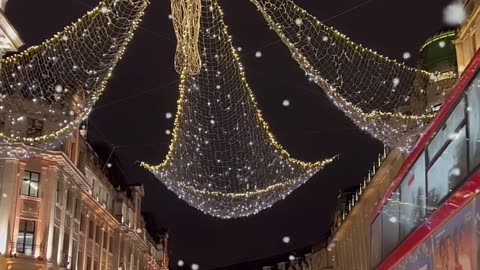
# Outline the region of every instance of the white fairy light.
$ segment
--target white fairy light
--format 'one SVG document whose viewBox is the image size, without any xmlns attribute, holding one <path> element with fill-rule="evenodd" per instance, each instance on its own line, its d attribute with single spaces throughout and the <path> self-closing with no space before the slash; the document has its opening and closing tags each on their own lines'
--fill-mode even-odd
<svg viewBox="0 0 480 270">
<path fill-rule="evenodd" d="M 403 134 L 415 132 L 421 132 L 434 115 L 421 113 L 416 115 L 408 115 L 397 112 L 401 108 L 405 107 L 419 85 L 428 84 L 431 73 L 411 68 L 382 56 L 371 50 L 354 43 L 346 36 L 323 23 L 290 0 L 251 0 L 270 26 L 277 34 L 290 51 L 293 58 L 305 72 L 308 80 L 317 84 L 321 90 L 325 92 L 332 102 L 361 129 L 390 147 L 395 147 L 403 151 L 410 151 L 415 144 L 415 140 L 407 138 Z M 298 18 L 302 18 L 302 27 L 298 27 L 294 21 Z M 388 91 L 395 92 L 395 95 L 384 95 Z M 411 58 L 410 54 L 404 53 L 405 58 Z"/>
<path fill-rule="evenodd" d="M 248 84 L 237 52 L 226 29 L 218 3 L 212 0 L 205 0 L 202 4 L 201 30 L 198 44 L 201 54 L 202 71 L 198 74 L 184 74 L 180 83 L 180 98 L 177 103 L 177 115 L 171 144 L 165 161 L 156 166 L 141 163 L 179 197 L 206 214 L 225 219 L 250 216 L 270 207 L 304 183 L 333 159 L 312 163 L 307 163 L 291 158 L 270 132 L 268 126 L 256 105 L 253 93 Z M 215 8 L 212 12 L 209 8 L 210 4 Z M 188 89 L 202 89 L 197 91 Z"/>
<path fill-rule="evenodd" d="M 296 20 L 295 18 L 295 23 L 297 26 L 301 26 L 303 23 L 302 19 L 301 18 L 297 18 Z"/>
<path fill-rule="evenodd" d="M 21 130 L 19 126 L 0 131 L 0 141 L 10 143 L 22 143 L 48 150 L 58 149 L 62 143 L 80 124 L 88 115 L 105 88 L 106 84 L 138 26 L 144 11 L 148 3 L 142 0 L 133 0 L 125 5 L 117 5 L 116 1 L 103 1 L 93 10 L 52 38 L 40 45 L 32 46 L 21 53 L 5 59 L 2 63 L 3 77 L 0 79 L 6 92 L 14 91 L 19 93 L 15 101 L 9 96 L 2 98 L 0 107 L 4 108 L 5 118 L 16 119 L 11 117 L 21 114 L 33 114 L 33 106 L 35 111 L 36 125 L 42 126 L 46 123 L 50 128 L 45 130 L 45 134 L 32 137 Z M 107 21 L 104 14 L 105 8 L 115 12 L 117 18 Z M 85 47 L 81 52 L 74 48 Z"/>
</svg>

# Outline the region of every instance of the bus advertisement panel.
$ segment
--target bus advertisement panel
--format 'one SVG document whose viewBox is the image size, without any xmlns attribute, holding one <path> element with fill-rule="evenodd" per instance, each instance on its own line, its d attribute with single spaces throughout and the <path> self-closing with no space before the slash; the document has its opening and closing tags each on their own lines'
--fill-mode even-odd
<svg viewBox="0 0 480 270">
<path fill-rule="evenodd" d="M 468 204 L 451 219 L 434 233 L 433 237 L 435 270 L 472 270 L 477 269 L 476 264 L 475 239 L 476 240 L 474 210 L 474 202 Z"/>
</svg>

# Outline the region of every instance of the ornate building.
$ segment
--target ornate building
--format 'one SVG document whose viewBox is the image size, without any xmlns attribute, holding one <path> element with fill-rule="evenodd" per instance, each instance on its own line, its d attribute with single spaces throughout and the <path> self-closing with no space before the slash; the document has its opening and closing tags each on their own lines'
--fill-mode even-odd
<svg viewBox="0 0 480 270">
<path fill-rule="evenodd" d="M 117 181 L 110 172 L 114 170 L 109 163 L 103 164 L 81 135 L 77 134 L 69 138 L 62 151 L 45 151 L 28 147 L 24 145 L 1 145 L 3 154 L 0 160 L 0 235 L 0 269 L 36 269 L 41 270 L 52 269 L 105 270 L 163 270 L 168 269 L 167 243 L 169 235 L 165 232 L 152 235 L 145 229 L 146 224 L 141 214 L 141 203 L 144 193 L 143 186 L 115 185 L 111 182 Z M 9 153 L 26 150 L 32 155 L 27 158 L 17 158 L 9 157 Z"/>
</svg>

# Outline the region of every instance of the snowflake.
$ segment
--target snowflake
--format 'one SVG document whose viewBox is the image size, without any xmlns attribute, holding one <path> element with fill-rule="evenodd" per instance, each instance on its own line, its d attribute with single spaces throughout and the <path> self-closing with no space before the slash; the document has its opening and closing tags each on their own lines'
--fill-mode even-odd
<svg viewBox="0 0 480 270">
<path fill-rule="evenodd" d="M 142 233 L 142 229 L 140 228 L 139 227 L 136 231 L 137 234 L 141 234 Z"/>
<path fill-rule="evenodd" d="M 323 36 L 322 39 L 322 41 L 326 42 L 327 40 L 328 42 L 328 37 L 327 36 Z"/>
<path fill-rule="evenodd" d="M 461 171 L 460 168 L 453 168 L 451 169 L 449 174 L 455 176 L 459 176 L 461 175 Z"/>
<path fill-rule="evenodd" d="M 389 218 L 389 221 L 392 223 L 396 223 L 398 221 L 397 217 L 393 216 Z"/>
<path fill-rule="evenodd" d="M 438 44 L 440 48 L 444 48 L 446 46 L 446 42 L 444 41 L 440 41 Z"/>
<path fill-rule="evenodd" d="M 262 57 L 262 52 L 258 51 L 255 53 L 256 58 L 257 57 L 258 58 Z"/>
<path fill-rule="evenodd" d="M 178 260 L 177 265 L 180 267 L 184 266 L 184 261 L 182 260 Z"/>
<path fill-rule="evenodd" d="M 111 163 L 107 163 L 107 167 L 110 168 L 112 167 L 112 164 Z"/>
<path fill-rule="evenodd" d="M 404 52 L 403 55 L 403 59 L 407 60 L 411 58 L 411 53 L 409 52 Z"/>
<path fill-rule="evenodd" d="M 400 79 L 398 78 L 394 78 L 392 81 L 393 85 L 395 86 L 399 85 L 400 81 Z"/>
<path fill-rule="evenodd" d="M 302 19 L 301 18 L 297 18 L 296 20 L 295 18 L 295 22 L 297 26 L 301 26 L 303 23 Z"/>
<path fill-rule="evenodd" d="M 199 265 L 197 264 L 192 264 L 191 267 L 192 270 L 198 270 L 199 269 Z"/>
<path fill-rule="evenodd" d="M 63 35 L 62 38 L 63 41 L 66 41 L 70 38 L 66 35 Z"/>
<path fill-rule="evenodd" d="M 170 135 L 171 133 L 172 132 L 168 129 L 164 131 L 166 132 L 165 133 L 166 135 Z"/>
<path fill-rule="evenodd" d="M 282 241 L 285 243 L 289 243 L 290 241 L 290 237 L 288 236 L 284 236 L 286 237 L 283 237 Z"/>
<path fill-rule="evenodd" d="M 170 13 L 168 16 L 168 17 L 170 20 L 174 18 L 173 17 Z"/>
<path fill-rule="evenodd" d="M 173 116 L 173 114 L 169 112 L 168 111 L 165 115 L 166 120 L 167 119 L 171 119 Z"/>
<path fill-rule="evenodd" d="M 445 24 L 452 26 L 454 26 L 462 24 L 465 20 L 467 16 L 466 12 L 462 3 L 458 2 L 454 2 L 444 8 L 443 13 L 443 19 Z"/>
<path fill-rule="evenodd" d="M 104 6 L 100 9 L 100 12 L 103 14 L 108 14 L 110 12 L 109 8 L 108 8 Z"/>
<path fill-rule="evenodd" d="M 290 262 L 291 261 L 295 260 L 295 256 L 291 255 L 289 257 Z"/>
<path fill-rule="evenodd" d="M 61 93 L 63 91 L 63 87 L 61 85 L 57 85 L 55 86 L 55 90 L 57 93 Z"/>
<path fill-rule="evenodd" d="M 242 51 L 242 47 L 237 47 L 237 51 L 240 52 Z"/>
<path fill-rule="evenodd" d="M 3 195 L 3 198 L 7 198 L 7 193 L 3 193 L 2 197 Z"/>
<path fill-rule="evenodd" d="M 284 101 L 283 99 L 282 105 L 286 107 L 290 106 L 290 101 L 286 99 Z"/>
</svg>

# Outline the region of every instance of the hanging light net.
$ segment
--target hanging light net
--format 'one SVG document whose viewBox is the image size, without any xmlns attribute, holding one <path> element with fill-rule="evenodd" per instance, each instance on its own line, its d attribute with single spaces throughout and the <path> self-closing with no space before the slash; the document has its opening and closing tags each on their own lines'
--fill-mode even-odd
<svg viewBox="0 0 480 270">
<path fill-rule="evenodd" d="M 292 56 L 305 72 L 308 79 L 320 86 L 337 107 L 343 111 L 357 126 L 390 147 L 397 147 L 403 150 L 409 150 L 417 140 L 417 136 L 434 115 L 425 114 L 423 107 L 418 105 L 425 96 L 426 85 L 435 76 L 426 72 L 405 66 L 354 43 L 345 36 L 334 29 L 325 25 L 290 0 L 250 0 L 256 6 L 268 24 L 278 35 L 291 52 Z"/>
<path fill-rule="evenodd" d="M 172 141 L 169 152 L 164 162 L 158 166 L 142 165 L 152 172 L 170 189 L 189 204 L 212 216 L 223 218 L 234 218 L 252 215 L 272 205 L 286 196 L 304 183 L 332 159 L 314 163 L 305 163 L 292 158 L 273 137 L 257 106 L 254 96 L 246 81 L 242 67 L 224 23 L 222 12 L 216 0 L 202 0 L 199 41 L 201 69 L 198 75 L 192 75 L 189 65 L 185 66 L 181 75 L 180 94 Z"/>
<path fill-rule="evenodd" d="M 0 77 L 0 141 L 8 143 L 23 143 L 49 149 L 57 146 L 61 140 L 74 130 L 88 114 L 103 91 L 114 68 L 121 58 L 140 21 L 149 1 L 143 0 L 103 0 L 97 7 L 53 37 L 40 45 L 31 47 L 21 53 L 1 60 Z"/>
</svg>

